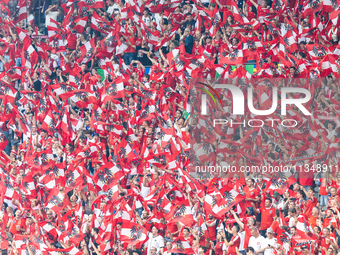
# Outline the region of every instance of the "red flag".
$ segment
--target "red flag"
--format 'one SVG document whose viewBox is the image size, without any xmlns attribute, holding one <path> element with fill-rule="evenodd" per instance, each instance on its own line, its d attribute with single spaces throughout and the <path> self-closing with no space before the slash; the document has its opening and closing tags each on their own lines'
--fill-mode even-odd
<svg viewBox="0 0 340 255">
<path fill-rule="evenodd" d="M 231 64 L 229 65 L 243 64 L 245 60 L 244 59 L 243 50 L 238 49 L 234 49 L 228 53 L 224 52 L 222 52 L 222 56 L 220 60 L 220 64 Z"/>
<path fill-rule="evenodd" d="M 3 151 L 4 151 L 4 150 L 6 147 L 8 143 L 8 141 L 4 133 L 0 132 L 0 150 Z"/>
<path fill-rule="evenodd" d="M 184 237 L 179 237 L 175 239 L 172 244 L 172 249 L 167 253 L 173 253 L 190 254 L 194 254 L 194 252 L 188 240 L 187 242 L 184 238 Z"/>
<path fill-rule="evenodd" d="M 66 201 L 64 196 L 59 190 L 57 187 L 54 187 L 50 193 L 47 199 L 47 203 L 45 204 L 45 208 L 48 208 L 53 211 L 57 214 L 66 206 Z"/>
<path fill-rule="evenodd" d="M 54 255 L 62 254 L 77 255 L 82 255 L 83 253 L 82 251 L 73 246 L 70 247 L 65 249 L 56 249 L 46 248 L 46 251 L 50 252 L 49 253 L 49 254 Z"/>
<path fill-rule="evenodd" d="M 74 29 L 75 30 L 79 33 L 83 33 L 87 22 L 88 16 L 84 17 L 83 17 L 76 20 L 71 23 L 70 29 Z"/>
<path fill-rule="evenodd" d="M 113 29 L 112 24 L 100 16 L 95 12 L 93 12 L 93 14 L 91 18 L 91 28 L 92 28 L 97 31 L 101 32 L 105 34 L 107 34 Z"/>
<path fill-rule="evenodd" d="M 122 242 L 126 242 L 126 243 L 134 245 L 139 244 L 145 242 L 148 238 L 146 229 L 140 225 L 136 223 L 123 220 L 122 225 L 120 238 Z"/>
<path fill-rule="evenodd" d="M 39 56 L 29 41 L 25 41 L 22 49 L 21 60 L 22 65 L 25 66 L 30 69 L 37 63 L 38 63 Z"/>
<path fill-rule="evenodd" d="M 328 54 L 330 53 L 328 49 L 324 46 L 319 44 L 307 44 L 306 46 L 308 51 L 310 55 L 313 59 L 318 59 L 323 58 Z"/>
<path fill-rule="evenodd" d="M 78 8 L 83 8 L 81 7 L 90 8 L 102 8 L 106 7 L 104 5 L 104 1 L 102 0 L 80 0 L 78 4 Z"/>
<path fill-rule="evenodd" d="M 87 42 L 82 46 L 80 48 L 81 54 L 83 59 L 81 63 L 85 63 L 89 61 L 94 57 L 94 53 L 96 46 L 96 42 L 95 38 L 92 38 L 91 40 Z"/>
</svg>

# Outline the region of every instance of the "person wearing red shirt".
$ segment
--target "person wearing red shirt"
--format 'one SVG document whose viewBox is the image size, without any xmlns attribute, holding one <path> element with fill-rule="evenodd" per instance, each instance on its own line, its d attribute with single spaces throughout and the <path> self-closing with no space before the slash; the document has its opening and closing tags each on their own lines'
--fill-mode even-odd
<svg viewBox="0 0 340 255">
<path fill-rule="evenodd" d="M 212 242 L 211 241 L 212 248 L 215 252 L 215 255 L 223 255 L 223 248 L 225 248 L 225 244 L 224 239 L 222 235 L 222 232 L 220 232 L 217 234 L 216 245 Z"/>
<path fill-rule="evenodd" d="M 309 160 L 305 160 L 304 163 L 303 167 L 299 173 L 299 182 L 301 186 L 304 186 L 307 191 L 313 186 L 313 178 L 314 172 L 312 171 L 312 167 L 313 165 L 309 163 Z"/>
<path fill-rule="evenodd" d="M 210 53 L 210 54 L 212 57 L 215 53 L 215 48 L 212 42 L 212 38 L 209 36 L 203 35 L 200 40 L 200 44 L 206 52 Z M 204 44 L 203 42 L 204 39 Z"/>
<path fill-rule="evenodd" d="M 293 190 L 288 189 L 289 196 L 293 198 L 297 198 L 297 193 L 300 189 L 300 185 L 297 183 L 296 182 L 293 186 Z"/>
<path fill-rule="evenodd" d="M 320 188 L 319 192 L 320 202 L 320 206 L 322 210 L 326 210 L 326 206 L 329 200 L 328 195 L 328 186 L 331 186 L 333 183 L 333 181 L 326 181 L 329 179 L 325 178 L 321 178 L 318 180 L 320 183 Z M 317 176 L 313 179 L 316 180 L 319 174 L 317 174 Z"/>
<path fill-rule="evenodd" d="M 254 211 L 252 206 L 252 202 L 257 203 L 260 201 L 260 195 L 258 191 L 255 187 L 254 184 L 254 180 L 249 178 L 249 179 L 246 180 L 246 185 L 244 189 L 244 194 L 246 198 L 246 207 L 248 207 L 251 216 L 254 215 Z"/>
<path fill-rule="evenodd" d="M 327 250 L 333 243 L 336 247 L 337 245 L 335 244 L 336 242 L 335 238 L 330 236 L 330 230 L 328 228 L 324 228 L 322 232 L 323 235 L 322 236 L 320 242 L 321 247 L 326 249 Z M 324 249 L 321 250 L 322 255 L 326 255 L 326 253 Z"/>
<path fill-rule="evenodd" d="M 153 179 L 148 183 L 149 187 L 153 187 L 153 186 L 157 187 L 157 185 L 160 185 L 162 180 L 161 176 L 160 178 L 160 173 L 157 171 L 156 170 L 153 174 Z"/>
<path fill-rule="evenodd" d="M 213 215 L 209 214 L 208 217 L 208 219 L 210 220 L 206 221 L 206 223 L 209 233 L 210 239 L 211 241 L 215 241 L 216 239 L 216 225 L 217 221 Z"/>
<path fill-rule="evenodd" d="M 304 192 L 301 190 L 300 189 L 297 193 L 296 198 L 296 206 L 297 206 L 302 210 L 304 210 L 305 204 L 304 196 Z"/>
<path fill-rule="evenodd" d="M 15 213 L 15 217 L 12 221 L 9 228 L 9 233 L 10 231 L 13 235 L 18 234 L 22 234 L 23 231 L 25 231 L 25 221 L 22 217 L 21 219 L 22 212 L 19 210 L 18 209 Z"/>
<path fill-rule="evenodd" d="M 190 246 L 194 245 L 193 244 L 193 242 L 194 238 L 193 235 L 190 234 L 190 231 L 188 227 L 185 227 L 183 230 L 182 235 L 185 240 L 189 242 Z"/>
<path fill-rule="evenodd" d="M 262 208 L 256 209 L 254 205 L 253 204 L 253 209 L 254 207 L 256 213 L 261 213 L 261 224 L 260 231 L 261 235 L 265 237 L 266 231 L 272 224 L 276 215 L 276 211 L 274 207 L 272 205 L 272 201 L 270 198 L 266 198 L 265 202 L 265 206 Z"/>
<path fill-rule="evenodd" d="M 140 61 L 134 60 L 131 63 L 131 65 L 135 63 L 137 64 L 137 67 L 135 68 L 131 68 L 133 72 L 136 72 L 138 76 L 138 80 L 141 82 L 145 72 L 145 68 Z"/>
<path fill-rule="evenodd" d="M 124 52 L 124 60 L 126 65 L 130 65 L 133 60 L 136 59 L 136 44 L 135 46 L 136 41 L 134 37 L 134 35 L 128 37 L 124 35 L 121 36 L 120 40 L 123 44 L 125 42 L 128 46 L 126 50 Z"/>
<path fill-rule="evenodd" d="M 179 6 L 178 8 L 177 6 L 175 10 L 172 14 L 171 12 L 169 19 L 171 16 L 173 26 L 176 28 L 178 27 L 186 21 L 184 20 L 183 19 L 184 15 L 181 13 L 180 12 Z"/>
<path fill-rule="evenodd" d="M 26 218 L 26 226 L 25 235 L 27 235 L 34 234 L 37 230 L 36 220 L 35 220 L 31 217 L 30 216 Z"/>
<path fill-rule="evenodd" d="M 307 193 L 304 187 L 301 187 L 302 189 L 305 193 L 308 199 L 306 203 L 305 202 L 304 211 L 305 216 L 309 218 L 312 214 L 312 211 L 313 207 L 317 206 L 317 198 L 315 197 L 314 196 L 315 193 L 313 188 L 310 188 Z"/>
<path fill-rule="evenodd" d="M 338 206 L 340 203 L 339 197 L 337 195 L 337 189 L 334 187 L 333 186 L 330 190 L 330 196 L 327 206 L 327 208 L 335 206 Z"/>
<path fill-rule="evenodd" d="M 234 225 L 231 230 L 233 236 L 232 237 L 229 243 L 225 238 L 224 232 L 223 235 L 224 241 L 226 246 L 228 247 L 227 252 L 228 255 L 234 255 L 238 254 L 237 252 L 240 245 L 241 239 L 238 233 L 240 229 L 241 228 L 237 225 Z"/>
<path fill-rule="evenodd" d="M 312 210 L 312 213 L 309 218 L 309 222 L 310 226 L 314 229 L 315 226 L 317 226 L 317 219 L 319 218 L 319 214 L 320 210 L 318 207 L 314 207 Z"/>
</svg>

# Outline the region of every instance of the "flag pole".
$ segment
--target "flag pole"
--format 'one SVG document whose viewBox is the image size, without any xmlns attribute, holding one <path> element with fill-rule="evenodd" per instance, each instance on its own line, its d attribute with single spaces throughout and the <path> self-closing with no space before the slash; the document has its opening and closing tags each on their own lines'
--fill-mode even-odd
<svg viewBox="0 0 340 255">
<path fill-rule="evenodd" d="M 27 15 L 28 11 L 28 0 L 26 0 L 26 27 L 28 27 L 28 13 Z M 39 2 L 40 4 L 40 1 Z"/>
<path fill-rule="evenodd" d="M 38 22 L 37 21 L 39 29 L 38 31 L 39 33 L 40 29 L 41 15 L 42 11 L 44 10 L 45 4 L 43 5 L 42 10 L 40 10 L 41 4 L 41 0 L 39 0 L 39 9 Z"/>
</svg>

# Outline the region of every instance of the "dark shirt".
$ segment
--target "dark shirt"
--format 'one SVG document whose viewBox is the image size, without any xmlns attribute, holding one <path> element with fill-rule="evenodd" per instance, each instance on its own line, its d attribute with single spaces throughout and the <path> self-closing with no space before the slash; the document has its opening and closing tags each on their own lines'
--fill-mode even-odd
<svg viewBox="0 0 340 255">
<path fill-rule="evenodd" d="M 98 242 L 97 244 L 97 238 L 96 241 L 95 239 L 93 243 L 97 250 L 98 250 L 99 246 Z M 94 248 L 92 253 L 93 255 L 97 255 L 97 254 L 94 250 Z"/>
<path fill-rule="evenodd" d="M 55 78 L 56 82 L 57 83 L 61 83 L 60 77 L 58 77 L 55 71 L 53 72 L 52 73 L 52 74 L 50 78 L 51 80 L 51 84 L 53 84 L 52 82 Z M 67 81 L 66 76 L 63 76 L 62 74 L 63 81 L 65 82 Z"/>
<path fill-rule="evenodd" d="M 193 37 L 192 35 L 188 35 L 185 39 L 185 49 L 187 54 L 192 54 L 193 44 L 194 44 Z"/>
<path fill-rule="evenodd" d="M 195 26 L 196 21 L 194 19 L 190 21 L 186 21 L 183 25 L 184 30 L 186 28 L 188 24 L 191 24 L 193 29 Z"/>
<path fill-rule="evenodd" d="M 85 70 L 84 71 L 80 71 L 79 73 L 80 75 L 84 76 L 90 71 Z"/>
<path fill-rule="evenodd" d="M 152 63 L 147 56 L 148 55 L 144 53 L 137 53 L 137 60 L 138 60 L 145 66 L 151 66 L 152 64 Z M 138 52 L 138 50 L 143 50 L 147 52 L 148 52 L 148 48 L 140 46 L 136 46 L 136 51 Z"/>
<path fill-rule="evenodd" d="M 33 85 L 34 91 L 39 91 L 40 93 L 41 89 L 41 84 L 40 80 L 37 80 L 33 82 Z"/>
</svg>

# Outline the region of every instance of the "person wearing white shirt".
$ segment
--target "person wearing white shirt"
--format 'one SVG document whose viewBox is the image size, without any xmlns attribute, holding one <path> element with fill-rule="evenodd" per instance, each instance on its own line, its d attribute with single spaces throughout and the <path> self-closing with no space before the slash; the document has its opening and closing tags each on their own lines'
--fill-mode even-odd
<svg viewBox="0 0 340 255">
<path fill-rule="evenodd" d="M 114 1 L 113 0 L 109 0 L 109 6 L 107 10 L 107 13 L 111 15 L 113 14 L 116 7 Z"/>
<path fill-rule="evenodd" d="M 60 10 L 58 9 L 58 5 L 50 5 L 48 9 L 45 12 L 46 17 L 45 22 L 45 24 L 46 28 L 51 25 L 51 21 L 49 20 L 54 19 L 52 20 L 57 21 L 57 18 L 59 14 L 61 14 Z"/>
<path fill-rule="evenodd" d="M 245 250 L 244 244 L 245 238 L 245 231 L 241 231 L 243 232 L 239 232 L 238 235 L 240 237 L 240 241 L 239 250 L 240 252 L 244 252 Z"/>
<path fill-rule="evenodd" d="M 163 255 L 164 243 L 163 236 L 162 238 L 159 234 L 158 236 L 158 230 L 154 225 L 151 230 L 151 233 L 149 233 L 148 247 L 148 251 L 147 255 L 153 254 L 152 253 L 152 248 L 156 248 L 158 254 L 160 251 Z"/>
<path fill-rule="evenodd" d="M 144 10 L 143 16 L 142 19 L 146 26 L 149 27 L 150 27 L 151 23 L 151 18 L 148 10 Z"/>
<path fill-rule="evenodd" d="M 163 255 L 170 255 L 173 253 L 169 252 L 172 248 L 172 242 L 171 241 L 167 241 L 166 244 L 166 249 L 168 250 L 164 251 Z"/>
<path fill-rule="evenodd" d="M 141 195 L 143 198 L 147 197 L 150 193 L 151 192 L 150 187 L 144 186 L 142 183 L 141 188 Z"/>
<path fill-rule="evenodd" d="M 251 230 L 251 232 L 252 236 L 250 237 L 248 247 L 252 247 L 257 255 L 263 255 L 263 252 L 260 252 L 262 244 L 265 239 L 259 232 L 257 228 L 255 227 L 254 226 Z"/>
<path fill-rule="evenodd" d="M 262 245 L 261 243 L 261 248 L 260 252 L 263 252 L 263 255 L 269 255 L 273 254 L 274 248 L 277 248 L 277 241 L 275 237 L 274 239 L 274 233 L 272 229 L 270 228 L 268 228 L 266 234 L 267 232 L 267 238 L 263 240 Z"/>
<path fill-rule="evenodd" d="M 334 139 L 337 134 L 336 129 L 335 130 L 336 124 L 332 121 L 329 122 L 327 127 L 328 127 L 327 131 L 328 133 L 327 137 L 330 141 L 334 140 Z"/>
<path fill-rule="evenodd" d="M 294 208 L 289 208 L 288 213 L 289 218 L 290 216 L 289 221 L 289 227 L 292 227 L 295 222 L 295 218 L 297 213 L 295 208 L 293 207 Z"/>
</svg>

